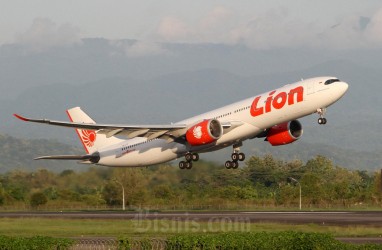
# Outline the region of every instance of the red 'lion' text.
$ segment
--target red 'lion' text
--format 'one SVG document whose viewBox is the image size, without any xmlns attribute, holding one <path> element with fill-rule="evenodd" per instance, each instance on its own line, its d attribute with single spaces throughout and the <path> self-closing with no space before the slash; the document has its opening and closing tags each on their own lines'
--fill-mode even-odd
<svg viewBox="0 0 382 250">
<path fill-rule="evenodd" d="M 303 100 L 303 96 L 304 88 L 301 86 L 295 88 L 290 90 L 288 94 L 285 92 L 281 92 L 277 94 L 277 95 L 273 97 L 276 91 L 271 91 L 265 102 L 265 105 L 259 105 L 259 101 L 261 98 L 261 96 L 256 97 L 253 102 L 251 108 L 250 112 L 253 117 L 258 116 L 272 111 L 272 108 L 276 109 L 280 109 L 284 107 L 287 102 L 289 104 L 287 105 L 292 105 L 296 102 L 302 102 Z"/>
</svg>

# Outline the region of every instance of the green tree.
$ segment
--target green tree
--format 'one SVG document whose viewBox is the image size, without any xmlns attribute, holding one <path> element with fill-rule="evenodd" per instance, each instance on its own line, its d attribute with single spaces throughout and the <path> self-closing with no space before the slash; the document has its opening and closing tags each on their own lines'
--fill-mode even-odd
<svg viewBox="0 0 382 250">
<path fill-rule="evenodd" d="M 103 190 L 102 195 L 107 205 L 113 206 L 122 204 L 122 197 L 119 185 L 112 181 L 110 181 L 104 186 Z"/>
<path fill-rule="evenodd" d="M 324 156 L 319 155 L 314 158 L 307 161 L 306 165 L 304 167 L 306 172 L 307 171 L 311 171 L 309 172 L 320 174 L 325 177 L 331 173 L 330 171 L 333 169 L 333 165 L 332 161 L 324 157 Z"/>
<path fill-rule="evenodd" d="M 153 188 L 153 193 L 155 198 L 163 199 L 168 200 L 170 200 L 174 198 L 175 196 L 175 194 L 171 187 L 168 185 L 162 184 Z"/>
<path fill-rule="evenodd" d="M 138 205 L 137 203 L 141 204 L 145 202 L 147 198 L 147 192 L 146 188 L 145 188 L 149 181 L 148 178 L 149 176 L 146 170 L 142 168 L 118 168 L 114 170 L 111 176 L 111 182 L 117 182 L 123 185 L 125 193 L 125 202 L 129 205 Z M 118 186 L 117 187 L 117 192 L 122 200 L 122 192 L 121 188 L 119 184 L 114 183 L 114 187 Z"/>
<path fill-rule="evenodd" d="M 38 207 L 38 206 L 46 204 L 48 200 L 44 193 L 40 192 L 35 192 L 37 193 L 33 193 L 30 198 L 30 205 L 34 208 Z"/>
<path fill-rule="evenodd" d="M 376 202 L 380 203 L 382 200 L 382 177 L 381 172 L 379 172 L 375 174 L 374 180 L 373 197 Z"/>
<path fill-rule="evenodd" d="M 4 189 L 0 186 L 0 206 L 4 205 L 6 201 L 6 193 Z"/>
</svg>

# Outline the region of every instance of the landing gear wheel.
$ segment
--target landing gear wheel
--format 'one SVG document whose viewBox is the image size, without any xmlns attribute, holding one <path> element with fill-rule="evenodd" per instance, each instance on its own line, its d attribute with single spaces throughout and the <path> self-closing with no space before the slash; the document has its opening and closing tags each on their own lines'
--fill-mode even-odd
<svg viewBox="0 0 382 250">
<path fill-rule="evenodd" d="M 318 124 L 323 125 L 327 123 L 327 119 L 325 118 L 319 118 L 318 120 Z"/>
<path fill-rule="evenodd" d="M 180 161 L 179 164 L 179 168 L 181 169 L 185 169 L 186 168 L 186 164 L 188 164 L 184 161 Z"/>
<path fill-rule="evenodd" d="M 185 160 L 188 162 L 194 161 L 198 161 L 199 159 L 199 155 L 196 153 L 187 153 L 185 156 Z"/>
<path fill-rule="evenodd" d="M 325 119 L 324 116 L 326 112 L 326 108 L 320 108 L 318 109 L 317 110 L 318 115 L 319 113 L 320 118 L 318 120 L 318 124 L 322 125 L 327 123 L 326 117 Z"/>
<path fill-rule="evenodd" d="M 232 153 L 231 158 L 234 162 L 237 162 L 240 158 L 240 157 L 238 153 Z"/>
<path fill-rule="evenodd" d="M 227 169 L 231 169 L 232 167 L 232 162 L 230 161 L 226 161 L 225 164 L 225 168 Z"/>
<path fill-rule="evenodd" d="M 198 161 L 199 159 L 199 155 L 197 153 L 193 153 L 192 156 L 192 160 L 194 161 Z"/>
<path fill-rule="evenodd" d="M 245 159 L 245 155 L 246 154 L 242 153 L 237 154 L 239 155 L 239 159 L 238 157 L 239 161 L 244 161 Z"/>
<path fill-rule="evenodd" d="M 228 169 L 237 169 L 239 165 L 240 164 L 236 161 L 226 161 L 225 164 L 225 168 Z"/>
<path fill-rule="evenodd" d="M 188 162 L 191 162 L 193 159 L 193 155 L 191 153 L 187 153 L 185 156 L 185 160 Z"/>
<path fill-rule="evenodd" d="M 233 169 L 237 169 L 239 165 L 240 164 L 236 161 L 237 162 L 232 162 L 232 167 Z"/>
<path fill-rule="evenodd" d="M 192 162 L 186 162 L 185 165 L 186 170 L 187 169 L 191 169 L 192 167 Z"/>
</svg>

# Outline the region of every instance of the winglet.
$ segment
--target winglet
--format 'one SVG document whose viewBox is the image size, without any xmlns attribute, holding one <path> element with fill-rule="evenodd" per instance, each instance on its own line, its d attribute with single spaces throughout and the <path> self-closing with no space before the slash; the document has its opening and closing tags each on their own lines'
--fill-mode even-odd
<svg viewBox="0 0 382 250">
<path fill-rule="evenodd" d="M 23 121 L 30 121 L 30 119 L 24 117 L 17 114 L 13 114 L 15 117 Z"/>
</svg>

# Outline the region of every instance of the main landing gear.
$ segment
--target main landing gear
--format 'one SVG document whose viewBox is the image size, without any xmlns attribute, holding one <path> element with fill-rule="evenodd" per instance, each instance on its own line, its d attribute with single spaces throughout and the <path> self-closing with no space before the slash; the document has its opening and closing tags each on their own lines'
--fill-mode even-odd
<svg viewBox="0 0 382 250">
<path fill-rule="evenodd" d="M 196 153 L 187 153 L 185 156 L 185 160 L 187 161 L 180 161 L 179 164 L 179 168 L 182 169 L 191 169 L 192 167 L 192 161 L 198 161 L 199 159 L 199 155 Z"/>
<path fill-rule="evenodd" d="M 318 124 L 323 125 L 327 123 L 327 119 L 325 118 L 324 117 L 324 116 L 326 112 L 326 108 L 320 108 L 316 110 L 318 111 L 317 112 L 320 116 L 320 118 L 318 120 Z"/>
<path fill-rule="evenodd" d="M 239 153 L 241 144 L 239 145 L 234 145 L 233 148 L 233 152 L 231 156 L 232 161 L 226 161 L 225 163 L 225 167 L 228 169 L 237 169 L 239 165 L 239 162 L 237 161 L 244 161 L 245 159 L 245 154 L 243 153 Z"/>
</svg>

